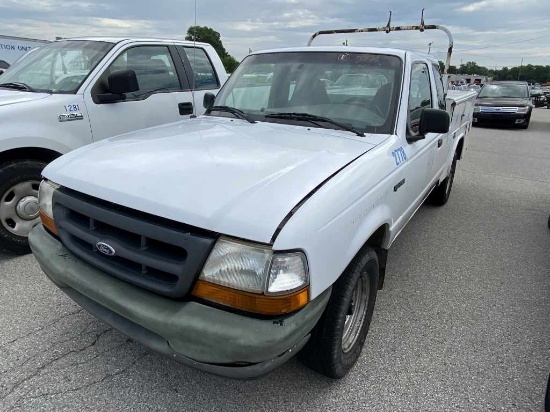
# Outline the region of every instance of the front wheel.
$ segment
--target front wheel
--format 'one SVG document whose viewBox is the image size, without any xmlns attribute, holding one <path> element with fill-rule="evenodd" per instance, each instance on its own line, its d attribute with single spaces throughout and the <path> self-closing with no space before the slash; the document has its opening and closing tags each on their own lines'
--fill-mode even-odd
<svg viewBox="0 0 550 412">
<path fill-rule="evenodd" d="M 301 361 L 310 368 L 328 377 L 335 379 L 341 378 L 346 375 L 356 362 L 360 355 L 366 339 L 373 313 L 377 294 L 379 273 L 378 259 L 374 250 L 367 248 L 358 255 L 334 284 L 331 296 L 325 312 L 312 332 L 312 336 L 300 354 Z"/>
<path fill-rule="evenodd" d="M 27 237 L 34 225 L 39 221 L 38 212 L 38 190 L 41 178 L 41 172 L 47 164 L 39 161 L 21 160 L 5 164 L 0 166 L 0 248 L 9 250 L 20 254 L 29 252 Z"/>
<path fill-rule="evenodd" d="M 456 170 L 456 166 L 458 159 L 458 153 L 455 152 L 452 162 L 450 170 L 448 175 L 432 192 L 428 198 L 428 202 L 433 205 L 438 206 L 443 206 L 448 202 L 452 188 L 453 183 Z"/>
</svg>

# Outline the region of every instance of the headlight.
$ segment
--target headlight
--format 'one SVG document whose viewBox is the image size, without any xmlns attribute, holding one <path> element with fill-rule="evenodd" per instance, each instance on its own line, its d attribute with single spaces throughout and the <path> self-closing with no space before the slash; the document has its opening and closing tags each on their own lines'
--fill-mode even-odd
<svg viewBox="0 0 550 412">
<path fill-rule="evenodd" d="M 523 107 L 519 107 L 517 113 L 527 113 L 529 109 L 529 107 L 527 106 Z"/>
<path fill-rule="evenodd" d="M 42 223 L 45 227 L 53 233 L 57 235 L 57 231 L 54 220 L 53 215 L 53 204 L 52 202 L 53 194 L 60 186 L 52 182 L 45 180 L 40 183 L 38 199 L 39 203 L 39 212 Z"/>
<path fill-rule="evenodd" d="M 302 252 L 274 253 L 270 247 L 222 238 L 216 243 L 201 273 L 193 291 L 195 296 L 214 302 L 233 307 L 237 309 L 269 315 L 277 315 L 292 312 L 299 309 L 307 304 L 309 295 L 308 287 L 309 283 L 309 277 L 306 257 Z"/>
<path fill-rule="evenodd" d="M 476 112 L 480 112 L 480 107 L 479 106 L 475 106 L 473 111 Z"/>
</svg>

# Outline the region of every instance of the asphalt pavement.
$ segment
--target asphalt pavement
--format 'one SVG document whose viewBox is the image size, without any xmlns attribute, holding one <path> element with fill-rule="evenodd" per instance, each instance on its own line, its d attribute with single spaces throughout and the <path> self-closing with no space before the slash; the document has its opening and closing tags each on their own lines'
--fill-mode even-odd
<svg viewBox="0 0 550 412">
<path fill-rule="evenodd" d="M 32 255 L 17 257 L 0 253 L 0 411 L 133 411 L 272 410 L 481 411 L 542 411 L 545 386 L 550 369 L 550 230 L 547 225 L 550 208 L 550 110 L 535 109 L 529 130 L 473 128 L 466 157 L 459 165 L 450 202 L 442 208 L 423 206 L 391 247 L 384 290 L 380 291 L 367 344 L 356 367 L 343 380 L 333 381 L 311 372 L 294 359 L 263 379 L 245 382 L 229 380 L 193 370 L 154 353 L 90 316 L 59 291 L 41 272 Z"/>
</svg>

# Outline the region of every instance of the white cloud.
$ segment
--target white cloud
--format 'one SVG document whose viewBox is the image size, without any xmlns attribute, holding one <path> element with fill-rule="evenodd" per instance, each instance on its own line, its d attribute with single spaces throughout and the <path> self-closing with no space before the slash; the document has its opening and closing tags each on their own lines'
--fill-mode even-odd
<svg viewBox="0 0 550 412">
<path fill-rule="evenodd" d="M 250 48 L 255 50 L 304 45 L 312 34 L 318 30 L 376 26 L 385 26 L 389 9 L 393 11 L 392 23 L 396 25 L 419 24 L 421 8 L 426 6 L 425 18 L 427 24 L 434 23 L 449 26 L 455 38 L 455 54 L 452 64 L 460 64 L 460 60 L 475 60 L 481 65 L 512 65 L 525 56 L 525 63 L 550 64 L 548 39 L 544 39 L 507 46 L 458 53 L 459 50 L 466 50 L 549 34 L 548 19 L 548 0 L 432 0 L 427 5 L 425 0 L 293 0 L 265 0 L 260 3 L 256 0 L 198 0 L 198 25 L 212 27 L 220 33 L 226 49 L 238 59 L 244 58 Z M 0 34 L 37 38 L 74 37 L 91 35 L 183 38 L 187 30 L 194 22 L 192 0 L 89 0 L 0 0 Z M 324 36 L 316 40 L 316 44 L 338 44 L 347 39 L 353 45 L 387 46 L 412 49 L 427 52 L 427 44 L 433 41 L 431 53 L 443 60 L 447 47 L 446 35 L 427 31 L 423 33 L 406 32 L 339 36 Z"/>
<path fill-rule="evenodd" d="M 529 3 L 536 3 L 540 0 L 524 0 L 520 1 L 516 0 L 482 0 L 468 4 L 458 8 L 458 11 L 467 12 L 475 12 L 484 9 L 510 8 L 520 8 L 529 9 Z"/>
</svg>

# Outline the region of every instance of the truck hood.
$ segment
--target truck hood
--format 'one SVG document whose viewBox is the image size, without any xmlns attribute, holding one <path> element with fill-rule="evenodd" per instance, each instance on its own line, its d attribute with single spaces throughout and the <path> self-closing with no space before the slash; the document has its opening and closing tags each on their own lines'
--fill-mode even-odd
<svg viewBox="0 0 550 412">
<path fill-rule="evenodd" d="M 41 99 L 50 96 L 50 94 L 46 93 L 25 92 L 0 88 L 0 106 L 26 102 Z M 1 75 L 0 77 L 0 83 L 1 81 Z"/>
<path fill-rule="evenodd" d="M 373 147 L 368 141 L 349 132 L 261 122 L 253 124 L 237 119 L 202 117 L 115 137 L 74 151 L 50 164 L 43 172 L 45 177 L 61 185 L 92 196 L 134 209 L 227 235 L 260 242 L 269 243 L 278 226 L 285 217 L 305 196 L 344 166 Z"/>
</svg>

